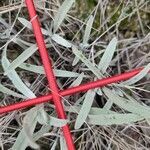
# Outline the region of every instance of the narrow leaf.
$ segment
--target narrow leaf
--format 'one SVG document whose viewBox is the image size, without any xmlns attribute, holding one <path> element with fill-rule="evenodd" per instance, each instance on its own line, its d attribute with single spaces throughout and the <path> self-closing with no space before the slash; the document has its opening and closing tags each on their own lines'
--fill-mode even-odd
<svg viewBox="0 0 150 150">
<path fill-rule="evenodd" d="M 20 17 L 18 17 L 18 20 L 26 27 L 31 30 L 32 30 L 32 25 L 29 21 L 24 18 Z"/>
<path fill-rule="evenodd" d="M 20 17 L 18 17 L 18 20 L 26 27 L 31 30 L 32 30 L 32 26 L 31 22 L 30 22 L 24 18 Z M 50 34 L 48 31 L 42 28 L 41 29 L 43 34 L 49 36 Z"/>
<path fill-rule="evenodd" d="M 101 115 L 89 115 L 87 121 L 89 124 L 100 125 L 120 125 L 132 123 L 143 120 L 144 118 L 138 115 L 134 114 L 109 114 L 105 115 L 103 114 Z"/>
<path fill-rule="evenodd" d="M 14 96 L 14 97 L 18 97 L 21 98 L 26 99 L 27 97 L 17 93 L 11 90 L 0 84 L 0 91 L 3 93 Z"/>
<path fill-rule="evenodd" d="M 31 55 L 32 57 L 33 52 L 34 54 L 38 48 L 36 44 L 33 45 L 21 53 L 11 64 L 6 70 L 5 68 L 5 72 L 4 75 L 6 75 L 10 72 L 16 68 L 22 63 L 27 60 Z"/>
<path fill-rule="evenodd" d="M 81 73 L 75 81 L 74 79 L 74 82 L 69 86 L 72 87 L 80 85 L 84 77 L 85 77 L 84 73 Z"/>
<path fill-rule="evenodd" d="M 123 85 L 131 85 L 137 82 L 147 75 L 150 70 L 150 63 L 145 67 L 143 67 L 145 68 L 141 70 L 143 71 L 141 71 L 136 75 L 128 80 L 121 83 Z"/>
<path fill-rule="evenodd" d="M 60 147 L 61 149 L 59 150 L 67 150 L 68 149 L 66 143 L 65 139 L 63 138 L 65 137 L 60 137 Z"/>
<path fill-rule="evenodd" d="M 107 88 L 108 89 L 104 88 L 103 87 L 103 91 L 108 98 L 110 99 L 117 105 L 121 108 L 123 108 L 123 109 L 133 113 L 133 114 L 137 114 L 146 118 L 148 117 L 149 119 L 150 112 L 150 108 L 147 106 L 142 105 L 135 101 L 136 100 L 132 101 L 134 100 L 131 101 L 125 98 L 121 97 L 114 93 L 110 90 Z"/>
<path fill-rule="evenodd" d="M 81 51 L 80 51 L 74 46 L 72 46 L 73 53 L 88 67 L 93 73 L 94 74 L 99 78 L 101 78 L 102 77 L 100 72 L 98 68 L 97 68 L 83 55 Z"/>
<path fill-rule="evenodd" d="M 83 46 L 86 46 L 88 44 L 88 40 L 89 40 L 92 27 L 94 19 L 95 18 L 91 15 L 86 25 L 85 33 L 83 39 Z"/>
<path fill-rule="evenodd" d="M 102 57 L 98 66 L 98 67 L 102 72 L 103 73 L 107 72 L 106 71 L 106 70 L 110 64 L 111 61 L 113 56 L 116 49 L 117 43 L 117 39 L 114 37 L 110 42 L 107 47 Z"/>
<path fill-rule="evenodd" d="M 30 98 L 35 98 L 35 94 L 25 85 L 19 77 L 15 70 L 11 70 L 13 71 L 7 74 L 8 78 L 12 81 L 13 84 L 17 89 L 19 91 L 27 97 Z M 2 66 L 4 70 L 5 72 L 6 70 L 10 64 L 9 59 L 8 61 L 6 53 L 7 45 L 3 51 L 2 56 Z"/>
<path fill-rule="evenodd" d="M 86 95 L 80 111 L 78 116 L 77 117 L 75 124 L 75 129 L 79 129 L 85 121 L 89 113 L 94 100 L 95 95 L 95 91 L 91 90 L 89 90 Z"/>
<path fill-rule="evenodd" d="M 19 67 L 28 71 L 35 72 L 33 73 L 45 74 L 44 68 L 41 66 L 33 65 L 25 63 L 22 63 Z M 56 69 L 54 69 L 54 72 L 57 77 L 77 77 L 81 74 L 75 72 L 62 70 L 58 69 L 60 70 Z M 85 75 L 84 76 L 85 78 Z"/>
<path fill-rule="evenodd" d="M 79 59 L 76 55 L 73 61 L 72 66 L 74 66 L 78 63 L 80 59 Z"/>
<path fill-rule="evenodd" d="M 54 27 L 53 25 L 54 29 L 54 33 L 55 33 L 63 21 L 65 19 L 66 15 L 75 1 L 76 0 L 65 0 L 58 10 L 58 11 L 54 19 Z"/>
<path fill-rule="evenodd" d="M 39 111 L 37 119 L 40 124 L 49 125 L 49 126 L 62 127 L 67 124 L 68 121 L 64 119 L 60 119 L 50 116 L 44 111 Z"/>
<path fill-rule="evenodd" d="M 89 114 L 90 115 L 94 115 L 107 114 L 116 114 L 116 112 L 109 110 L 103 108 L 91 107 Z M 71 106 L 67 107 L 66 105 L 65 110 L 66 111 L 73 113 L 77 113 L 80 112 L 81 108 L 81 106 Z"/>
<path fill-rule="evenodd" d="M 24 131 L 24 130 L 25 129 L 21 130 L 12 148 L 12 150 L 23 150 L 27 148 L 30 144 L 30 140 L 29 142 L 30 138 L 29 140 L 28 137 Z M 30 133 L 33 133 L 35 129 L 37 122 L 37 118 L 36 120 L 38 107 L 34 108 L 33 108 L 29 111 L 28 112 L 25 117 L 27 117 L 25 118 L 29 121 L 30 125 Z M 31 116 L 32 113 L 32 118 Z"/>
<path fill-rule="evenodd" d="M 103 108 L 108 110 L 111 109 L 112 105 L 113 105 L 113 101 L 109 99 L 108 99 L 106 103 Z"/>
<path fill-rule="evenodd" d="M 68 120 L 55 118 L 55 117 L 50 116 L 50 121 L 49 119 L 48 125 L 57 127 L 61 127 L 65 126 L 68 122 Z"/>
<path fill-rule="evenodd" d="M 26 138 L 28 141 L 29 146 L 35 149 L 39 149 L 39 145 L 36 144 L 33 138 L 33 131 L 30 126 L 30 123 L 31 119 L 27 116 L 26 115 L 23 121 L 23 130 L 25 134 Z"/>
<path fill-rule="evenodd" d="M 38 49 L 37 45 L 36 44 L 32 45 L 32 46 L 28 48 L 24 51 L 10 64 L 8 68 L 5 69 L 5 71 L 4 75 L 6 75 L 11 72 L 11 71 L 16 69 L 18 66 L 24 62 L 35 53 Z M 49 45 L 46 46 L 49 47 Z"/>
<path fill-rule="evenodd" d="M 143 120 L 144 118 L 145 117 L 138 114 L 130 113 L 124 114 L 120 114 L 113 111 L 108 110 L 104 108 L 91 107 L 90 111 L 86 120 L 87 123 L 97 125 L 111 125 L 118 124 L 118 125 L 131 123 Z M 79 106 L 72 106 L 69 108 L 70 107 L 65 107 L 65 110 L 71 112 L 76 113 L 80 111 L 81 109 L 81 107 Z M 147 116 L 148 118 L 148 115 Z"/>
<path fill-rule="evenodd" d="M 72 44 L 62 37 L 57 34 L 54 34 L 51 36 L 52 40 L 53 40 L 60 45 L 66 47 L 66 48 L 70 48 L 72 45 Z"/>
<path fill-rule="evenodd" d="M 34 133 L 33 137 L 34 141 L 36 141 L 40 138 L 43 137 L 44 134 L 49 133 L 49 130 L 52 128 L 48 125 L 43 125 L 39 131 L 35 133 Z"/>
<path fill-rule="evenodd" d="M 57 143 L 58 141 L 58 137 L 54 142 L 53 146 L 52 144 L 51 150 L 56 150 Z"/>
</svg>

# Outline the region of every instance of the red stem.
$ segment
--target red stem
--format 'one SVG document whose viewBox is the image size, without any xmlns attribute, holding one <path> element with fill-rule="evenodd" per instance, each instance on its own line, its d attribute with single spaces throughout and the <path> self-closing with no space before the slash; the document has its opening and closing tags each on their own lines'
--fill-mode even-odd
<svg viewBox="0 0 150 150">
<path fill-rule="evenodd" d="M 33 1 L 34 0 L 26 0 L 26 3 L 30 17 L 32 25 L 39 50 L 42 61 L 46 75 L 49 85 L 50 88 L 52 92 L 52 96 L 54 103 L 56 107 L 56 111 L 60 119 L 65 119 L 67 118 L 64 110 L 63 107 L 60 96 L 59 95 L 59 90 L 56 81 L 56 79 L 53 72 L 52 65 L 52 64 L 49 58 L 44 41 L 44 39 L 41 30 L 38 18 L 36 13 L 35 8 Z M 62 127 L 62 128 L 66 142 L 67 146 L 69 150 L 74 150 L 75 148 L 71 133 L 70 132 L 68 124 Z"/>
<path fill-rule="evenodd" d="M 96 88 L 105 86 L 109 84 L 118 82 L 124 80 L 126 80 L 138 74 L 142 69 L 143 68 L 138 68 L 140 69 L 137 69 L 121 74 L 110 77 L 109 77 L 92 82 L 80 85 L 80 86 L 73 87 L 59 92 L 59 95 L 64 96 L 66 96 L 74 94 L 80 92 L 87 91 L 87 90 Z M 14 104 L 6 106 L 1 107 L 0 110 L 0 114 L 1 114 L 16 110 L 21 109 L 32 106 L 42 103 L 48 102 L 48 101 L 52 100 L 52 94 L 47 95 L 36 98 L 30 99 Z"/>
</svg>

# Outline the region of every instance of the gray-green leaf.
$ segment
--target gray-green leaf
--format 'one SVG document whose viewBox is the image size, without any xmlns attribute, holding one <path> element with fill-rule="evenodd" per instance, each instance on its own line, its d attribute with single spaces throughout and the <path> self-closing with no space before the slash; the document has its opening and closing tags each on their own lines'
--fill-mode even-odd
<svg viewBox="0 0 150 150">
<path fill-rule="evenodd" d="M 98 67 L 102 72 L 103 73 L 107 72 L 106 71 L 106 70 L 110 64 L 111 61 L 113 56 L 116 49 L 117 44 L 117 40 L 115 36 L 110 42 L 107 47 L 102 57 L 98 66 Z"/>
<path fill-rule="evenodd" d="M 91 15 L 86 25 L 86 27 L 83 39 L 83 46 L 86 46 L 88 44 L 88 40 L 89 40 L 92 27 L 94 19 L 95 18 Z"/>
<path fill-rule="evenodd" d="M 65 0 L 61 6 L 60 7 L 54 19 L 54 24 L 53 29 L 54 27 L 54 33 L 55 33 L 65 18 L 67 13 L 68 12 L 75 1 L 76 0 Z"/>
<path fill-rule="evenodd" d="M 86 95 L 80 111 L 77 117 L 75 124 L 75 129 L 79 129 L 85 121 L 89 113 L 94 100 L 95 95 L 95 91 L 91 90 L 89 90 Z"/>
<path fill-rule="evenodd" d="M 59 35 L 58 34 L 54 34 L 51 36 L 52 40 L 53 40 L 60 45 L 65 47 L 68 48 L 69 48 L 73 45 L 71 43 Z"/>
<path fill-rule="evenodd" d="M 150 63 L 143 69 L 141 70 L 143 71 L 141 71 L 136 75 L 128 80 L 121 83 L 121 85 L 131 85 L 137 82 L 147 75 L 150 70 Z"/>
</svg>

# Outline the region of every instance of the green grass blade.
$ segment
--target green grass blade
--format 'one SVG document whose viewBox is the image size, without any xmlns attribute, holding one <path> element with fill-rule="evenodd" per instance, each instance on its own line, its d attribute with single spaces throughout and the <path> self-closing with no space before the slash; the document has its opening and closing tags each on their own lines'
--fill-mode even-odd
<svg viewBox="0 0 150 150">
<path fill-rule="evenodd" d="M 63 119 L 58 119 L 54 117 L 50 116 L 50 118 L 48 122 L 48 125 L 58 127 L 62 127 L 68 123 L 68 121 Z"/>
<path fill-rule="evenodd" d="M 109 110 L 107 110 L 103 108 L 91 107 L 89 114 L 90 115 L 94 115 L 107 114 L 116 114 L 116 112 Z M 66 111 L 72 113 L 76 113 L 80 112 L 82 106 L 68 106 L 70 107 L 66 106 L 65 109 Z"/>
<path fill-rule="evenodd" d="M 107 110 L 104 108 L 91 107 L 90 111 L 87 117 L 86 122 L 90 124 L 97 125 L 115 125 L 113 124 L 119 125 L 132 123 L 143 120 L 144 118 L 145 117 L 138 114 L 130 113 L 124 114 L 120 114 L 113 111 Z M 76 113 L 81 111 L 82 107 L 78 106 L 72 106 L 70 107 L 65 107 L 65 110 L 70 112 L 71 113 Z M 84 116 L 84 113 L 83 114 Z"/>
<path fill-rule="evenodd" d="M 108 110 L 111 109 L 112 105 L 113 105 L 113 101 L 110 99 L 109 98 L 103 108 Z"/>
</svg>

